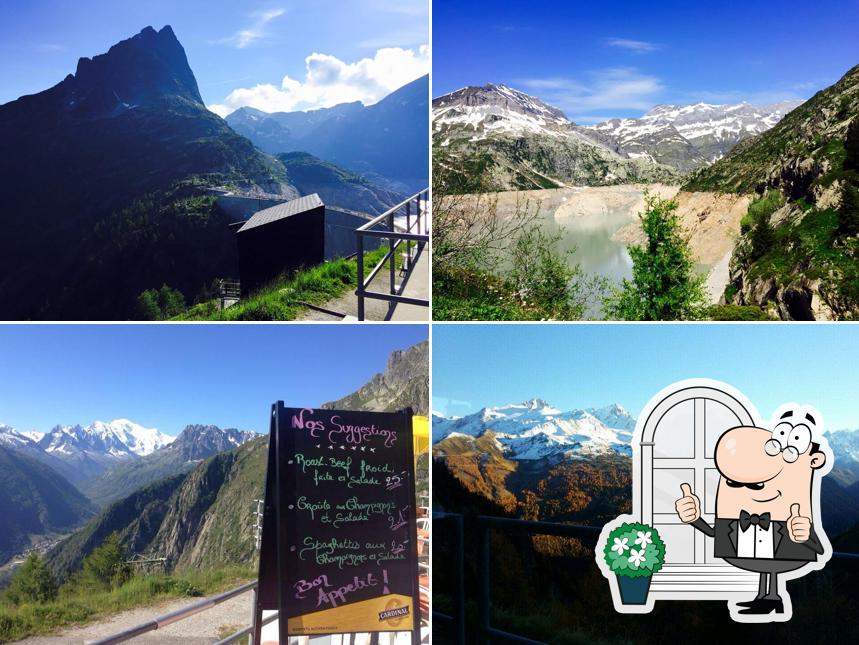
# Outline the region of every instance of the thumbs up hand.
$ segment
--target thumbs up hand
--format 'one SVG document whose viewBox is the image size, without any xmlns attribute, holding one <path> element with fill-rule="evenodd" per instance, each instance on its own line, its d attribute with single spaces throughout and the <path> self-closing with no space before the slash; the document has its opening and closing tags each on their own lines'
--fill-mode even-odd
<svg viewBox="0 0 859 645">
<path fill-rule="evenodd" d="M 800 543 L 805 542 L 810 538 L 811 524 L 811 519 L 801 515 L 800 510 L 800 506 L 797 502 L 791 505 L 791 514 L 787 521 L 787 526 L 790 539 L 795 542 Z"/>
<path fill-rule="evenodd" d="M 701 515 L 699 498 L 692 492 L 691 486 L 687 483 L 681 484 L 682 497 L 676 501 L 675 506 L 678 515 L 682 522 L 687 523 L 691 523 L 699 519 Z"/>
</svg>

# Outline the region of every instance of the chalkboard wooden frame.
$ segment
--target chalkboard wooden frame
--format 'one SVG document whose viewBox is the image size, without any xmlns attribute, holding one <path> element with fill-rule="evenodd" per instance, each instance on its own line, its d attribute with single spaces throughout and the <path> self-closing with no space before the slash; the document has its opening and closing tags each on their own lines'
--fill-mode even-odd
<svg viewBox="0 0 859 645">
<path fill-rule="evenodd" d="M 420 599 L 416 511 L 415 468 L 412 433 L 412 408 L 392 413 L 378 413 L 359 411 L 317 410 L 285 407 L 282 400 L 272 405 L 271 413 L 257 593 L 254 626 L 254 643 L 260 643 L 262 610 L 278 609 L 279 642 L 288 644 L 290 636 L 302 635 L 317 636 L 344 633 L 378 633 L 396 631 L 411 631 L 413 645 L 420 644 Z M 381 426 L 396 429 L 408 475 L 405 487 L 410 503 L 406 526 L 408 538 L 405 562 L 398 566 L 401 571 L 398 580 L 402 582 L 402 571 L 408 569 L 411 602 L 412 606 L 411 629 L 354 629 L 349 632 L 333 631 L 315 631 L 311 633 L 289 633 L 289 616 L 299 602 L 294 599 L 293 577 L 295 573 L 295 554 L 299 538 L 296 505 L 296 466 L 296 434 L 290 426 L 290 417 L 302 412 L 336 417 L 359 417 L 363 420 L 376 419 Z"/>
</svg>

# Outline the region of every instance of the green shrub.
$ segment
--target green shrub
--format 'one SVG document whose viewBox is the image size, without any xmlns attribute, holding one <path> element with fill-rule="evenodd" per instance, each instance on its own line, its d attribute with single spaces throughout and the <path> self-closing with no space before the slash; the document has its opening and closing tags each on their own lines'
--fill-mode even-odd
<svg viewBox="0 0 859 645">
<path fill-rule="evenodd" d="M 44 603 L 53 600 L 57 597 L 57 586 L 50 571 L 42 558 L 32 552 L 27 557 L 25 561 L 15 573 L 4 596 L 16 605 L 23 602 Z"/>
<path fill-rule="evenodd" d="M 645 212 L 639 215 L 646 238 L 644 245 L 630 247 L 629 252 L 633 262 L 633 280 L 624 279 L 620 289 L 605 299 L 604 306 L 607 317 L 627 320 L 647 320 L 651 321 L 696 319 L 701 316 L 707 300 L 703 285 L 704 277 L 696 274 L 691 252 L 683 236 L 682 228 L 676 213 L 678 203 L 673 200 L 663 200 L 649 194 L 645 194 Z"/>
<path fill-rule="evenodd" d="M 709 308 L 707 312 L 707 316 L 710 320 L 725 321 L 765 321 L 770 319 L 766 312 L 758 306 L 748 306 L 725 304 L 727 305 L 714 305 Z"/>
</svg>

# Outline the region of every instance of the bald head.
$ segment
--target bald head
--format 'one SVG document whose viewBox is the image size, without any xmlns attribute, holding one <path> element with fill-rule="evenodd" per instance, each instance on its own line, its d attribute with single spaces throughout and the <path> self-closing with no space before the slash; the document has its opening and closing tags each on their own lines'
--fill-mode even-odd
<svg viewBox="0 0 859 645">
<path fill-rule="evenodd" d="M 786 460 L 781 452 L 767 451 L 767 444 L 773 437 L 773 433 L 766 429 L 750 426 L 740 426 L 728 430 L 721 435 L 715 448 L 715 462 L 721 476 L 717 498 L 717 517 L 738 517 L 740 510 L 757 513 L 770 512 L 774 519 L 787 519 L 792 504 L 799 503 L 805 512 L 810 512 L 811 486 L 813 471 L 825 464 L 825 455 L 810 447 L 793 461 Z"/>
</svg>

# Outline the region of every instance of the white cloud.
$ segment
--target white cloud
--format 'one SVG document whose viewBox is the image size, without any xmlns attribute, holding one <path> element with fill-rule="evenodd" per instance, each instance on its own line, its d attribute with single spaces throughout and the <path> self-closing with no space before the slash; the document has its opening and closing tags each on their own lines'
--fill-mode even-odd
<svg viewBox="0 0 859 645">
<path fill-rule="evenodd" d="M 519 84 L 538 93 L 541 99 L 564 110 L 568 115 L 593 110 L 646 110 L 653 106 L 665 88 L 659 78 L 641 73 L 634 68 L 607 68 L 590 72 L 585 82 L 564 78 L 536 78 L 519 80 Z"/>
<path fill-rule="evenodd" d="M 610 38 L 605 41 L 607 45 L 624 49 L 637 54 L 649 53 L 661 49 L 662 45 L 645 41 L 621 38 Z"/>
<path fill-rule="evenodd" d="M 268 37 L 267 27 L 272 21 L 285 13 L 284 9 L 277 8 L 268 10 L 255 12 L 250 15 L 252 21 L 250 25 L 244 28 L 239 30 L 232 35 L 214 42 L 222 44 L 230 44 L 237 48 L 242 49 L 256 42 L 263 40 Z"/>
<path fill-rule="evenodd" d="M 303 82 L 284 75 L 280 87 L 270 84 L 260 84 L 250 88 L 239 88 L 232 91 L 221 103 L 208 106 L 210 110 L 223 117 L 241 107 L 248 106 L 267 112 L 295 111 L 327 107 L 346 102 L 360 101 L 366 105 L 375 103 L 396 89 L 429 72 L 429 45 L 422 45 L 417 50 L 398 48 L 380 48 L 372 58 L 364 58 L 352 63 L 347 63 L 329 54 L 313 53 L 305 59 L 306 71 Z"/>
</svg>

